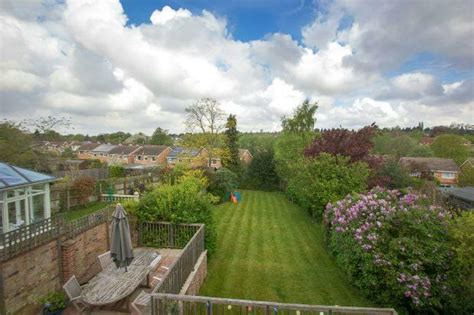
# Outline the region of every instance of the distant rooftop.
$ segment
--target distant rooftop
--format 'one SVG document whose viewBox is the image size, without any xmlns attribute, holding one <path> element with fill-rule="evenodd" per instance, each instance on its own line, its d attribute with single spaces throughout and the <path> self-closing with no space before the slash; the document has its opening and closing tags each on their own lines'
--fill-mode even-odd
<svg viewBox="0 0 474 315">
<path fill-rule="evenodd" d="M 103 144 L 91 150 L 91 152 L 98 152 L 107 153 L 116 147 L 116 145 L 104 144 Z"/>
<path fill-rule="evenodd" d="M 201 150 L 200 149 L 192 148 L 174 147 L 171 151 L 168 156 L 170 158 L 179 157 L 177 156 L 195 157 L 199 154 Z"/>
<path fill-rule="evenodd" d="M 48 175 L 22 168 L 5 163 L 0 163 L 0 191 L 1 191 L 20 186 L 29 185 L 40 183 L 44 183 L 54 181 L 56 178 L 50 175 Z"/>
</svg>

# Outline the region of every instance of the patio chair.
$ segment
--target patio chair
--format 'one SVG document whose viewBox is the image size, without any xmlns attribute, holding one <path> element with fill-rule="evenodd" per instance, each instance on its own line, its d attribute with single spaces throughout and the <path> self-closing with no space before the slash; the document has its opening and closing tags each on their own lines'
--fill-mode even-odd
<svg viewBox="0 0 474 315">
<path fill-rule="evenodd" d="M 76 309 L 81 313 L 85 312 L 89 313 L 90 310 L 88 305 L 82 300 L 82 290 L 80 285 L 75 276 L 73 275 L 63 286 L 63 288 Z"/>
<path fill-rule="evenodd" d="M 98 256 L 98 259 L 101 266 L 102 270 L 105 270 L 108 265 L 112 264 L 112 259 L 110 255 L 110 251 L 107 252 Z"/>
<path fill-rule="evenodd" d="M 150 294 L 145 292 L 146 291 L 141 291 L 140 293 L 131 304 L 131 308 L 136 312 L 133 312 L 140 315 L 144 313 L 142 311 L 139 307 L 144 308 L 149 304 L 151 300 L 151 296 Z"/>
</svg>

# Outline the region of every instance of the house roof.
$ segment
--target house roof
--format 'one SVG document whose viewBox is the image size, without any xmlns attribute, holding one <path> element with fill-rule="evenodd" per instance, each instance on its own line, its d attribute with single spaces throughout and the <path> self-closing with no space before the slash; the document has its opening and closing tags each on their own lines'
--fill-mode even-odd
<svg viewBox="0 0 474 315">
<path fill-rule="evenodd" d="M 451 191 L 450 194 L 459 199 L 461 199 L 470 202 L 474 202 L 474 187 L 464 187 L 462 188 L 456 188 Z"/>
<path fill-rule="evenodd" d="M 98 147 L 99 145 L 100 147 L 100 143 L 83 143 L 79 148 L 78 150 L 81 151 L 89 151 L 94 149 Z"/>
<path fill-rule="evenodd" d="M 115 146 L 107 153 L 111 154 L 128 155 L 137 150 L 140 149 L 140 146 L 132 145 L 117 145 Z"/>
<path fill-rule="evenodd" d="M 102 144 L 95 148 L 90 151 L 94 152 L 109 153 L 112 149 L 116 147 L 116 145 L 104 144 Z"/>
<path fill-rule="evenodd" d="M 139 148 L 139 150 L 134 154 L 139 155 L 146 155 L 155 156 L 159 155 L 168 148 L 170 148 L 168 146 L 150 145 L 144 145 Z"/>
<path fill-rule="evenodd" d="M 170 158 L 172 158 L 180 156 L 194 157 L 198 156 L 202 149 L 191 148 L 175 147 L 174 146 L 168 156 Z"/>
<path fill-rule="evenodd" d="M 44 174 L 33 171 L 15 166 L 5 163 L 0 163 L 0 191 L 21 186 L 30 185 L 49 182 L 56 180 L 54 176 Z"/>
<path fill-rule="evenodd" d="M 458 166 L 452 159 L 438 158 L 411 157 L 403 157 L 399 159 L 399 164 L 404 167 L 412 167 L 417 165 L 425 165 L 429 170 L 434 171 L 445 171 L 458 172 L 459 170 Z"/>
<path fill-rule="evenodd" d="M 474 158 L 469 158 L 461 164 L 460 167 L 461 168 L 465 166 L 470 165 L 472 167 L 474 167 Z"/>
<path fill-rule="evenodd" d="M 238 149 L 239 155 L 240 160 L 244 155 L 247 151 L 248 153 L 252 158 L 252 155 L 248 149 Z"/>
</svg>

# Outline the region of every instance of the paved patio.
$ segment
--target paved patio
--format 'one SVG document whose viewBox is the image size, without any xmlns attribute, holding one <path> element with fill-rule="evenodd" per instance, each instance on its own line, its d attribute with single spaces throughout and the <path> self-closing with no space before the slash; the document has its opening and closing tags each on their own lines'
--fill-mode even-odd
<svg viewBox="0 0 474 315">
<path fill-rule="evenodd" d="M 123 301 L 112 306 L 102 307 L 101 308 L 95 307 L 92 310 L 91 314 L 99 314 L 103 315 L 112 314 L 132 314 L 130 305 L 134 300 L 139 293 L 143 290 L 147 292 L 151 292 L 154 287 L 158 284 L 159 280 L 163 278 L 164 274 L 167 272 L 167 268 L 174 262 L 182 250 L 180 249 L 166 249 L 168 248 L 159 249 L 153 248 L 152 251 L 158 251 L 162 255 L 162 259 L 156 269 L 150 274 L 151 284 L 151 288 L 144 287 L 140 287 L 135 290 L 132 294 L 128 300 L 123 300 Z M 63 312 L 64 315 L 75 315 L 80 314 L 73 305 L 69 305 Z M 119 309 L 125 309 L 125 304 L 129 304 L 127 306 L 128 312 L 123 311 L 119 311 Z"/>
</svg>

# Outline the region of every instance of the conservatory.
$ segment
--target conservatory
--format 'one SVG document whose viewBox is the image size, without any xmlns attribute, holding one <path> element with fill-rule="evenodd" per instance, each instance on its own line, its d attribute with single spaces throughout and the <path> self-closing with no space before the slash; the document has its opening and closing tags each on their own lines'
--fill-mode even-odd
<svg viewBox="0 0 474 315">
<path fill-rule="evenodd" d="M 55 177 L 43 174 L 8 164 L 0 162 L 0 234 L 14 230 L 24 225 L 27 225 L 51 217 L 50 204 L 50 183 L 56 179 Z"/>
</svg>

